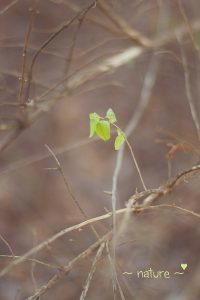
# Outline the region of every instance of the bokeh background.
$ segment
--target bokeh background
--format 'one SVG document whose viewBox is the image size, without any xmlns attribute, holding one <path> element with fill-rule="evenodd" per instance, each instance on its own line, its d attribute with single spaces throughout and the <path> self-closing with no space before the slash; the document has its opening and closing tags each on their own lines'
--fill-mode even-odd
<svg viewBox="0 0 200 300">
<path fill-rule="evenodd" d="M 136 127 L 129 137 L 147 188 L 156 188 L 173 176 L 193 166 L 199 159 L 199 140 L 188 100 L 185 77 L 189 76 L 189 87 L 196 114 L 199 119 L 200 106 L 199 97 L 200 62 L 199 47 L 200 36 L 198 30 L 192 30 L 193 21 L 200 21 L 200 5 L 198 0 L 134 0 L 110 0 L 105 3 L 130 26 L 152 41 L 173 33 L 174 37 L 160 47 L 145 52 L 139 57 L 119 67 L 94 78 L 72 90 L 67 87 L 69 78 L 87 69 L 128 48 L 137 44 L 123 33 L 97 3 L 95 7 L 89 10 L 83 20 L 76 20 L 54 38 L 39 54 L 33 69 L 32 82 L 28 99 L 26 99 L 27 79 L 34 54 L 48 38 L 82 9 L 91 4 L 90 0 L 58 0 L 22 1 L 0 0 L 0 136 L 2 143 L 20 124 L 19 92 L 22 80 L 23 50 L 27 44 L 23 97 L 28 101 L 35 101 L 36 107 L 28 106 L 28 115 L 31 119 L 38 106 L 44 112 L 4 148 L 0 156 L 0 265 L 3 270 L 13 259 L 12 255 L 20 256 L 37 244 L 64 228 L 82 222 L 85 218 L 72 199 L 60 173 L 52 168 L 56 167 L 55 160 L 44 145 L 49 145 L 59 159 L 71 191 L 88 218 L 104 214 L 112 209 L 111 196 L 104 191 L 111 191 L 113 175 L 117 154 L 113 147 L 113 136 L 107 144 L 97 139 L 89 139 L 89 112 L 96 112 L 103 116 L 110 106 L 115 111 L 120 128 L 124 129 L 137 112 L 142 96 L 145 78 L 152 62 L 156 65 L 155 81 L 150 91 L 147 103 Z M 116 255 L 119 268 L 118 277 L 125 299 L 150 300 L 198 300 L 200 296 L 200 241 L 199 218 L 172 208 L 162 208 L 131 216 L 125 230 L 117 241 Z M 44 250 L 32 257 L 52 266 L 27 261 L 15 268 L 0 280 L 0 300 L 25 299 L 57 273 L 57 267 L 66 264 L 97 240 L 90 227 L 85 227 L 80 231 L 74 231 L 66 235 Z M 40 298 L 64 300 L 79 299 L 94 257 L 91 256 L 76 267 L 53 288 Z M 141 191 L 142 187 L 128 148 L 124 155 L 117 188 L 117 208 L 123 208 L 136 190 Z M 177 205 L 199 213 L 199 175 L 178 187 L 169 195 L 158 200 L 155 204 L 164 203 Z M 106 251 L 99 262 L 86 299 L 113 299 L 112 274 Z M 168 270 L 170 274 L 181 270 L 181 263 L 189 264 L 183 275 L 173 276 L 169 279 L 138 279 L 135 273 L 139 270 Z M 94 225 L 100 236 L 110 230 L 112 223 L 110 219 Z M 181 40 L 174 33 L 180 26 L 184 26 L 187 33 Z M 42 95 L 58 82 L 62 83 L 41 99 Z M 166 156 L 175 144 L 172 158 Z M 52 99 L 57 99 L 50 109 L 49 104 Z M 25 43 L 27 37 L 28 27 L 30 31 L 29 41 Z M 184 67 L 187 61 L 187 73 Z M 134 272 L 129 275 L 122 272 Z"/>
</svg>

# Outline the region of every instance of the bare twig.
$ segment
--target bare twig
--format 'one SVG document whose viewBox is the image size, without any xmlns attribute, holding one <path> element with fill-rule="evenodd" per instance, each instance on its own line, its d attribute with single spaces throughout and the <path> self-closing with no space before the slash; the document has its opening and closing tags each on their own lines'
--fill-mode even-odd
<svg viewBox="0 0 200 300">
<path fill-rule="evenodd" d="M 187 99 L 190 109 L 193 122 L 195 126 L 197 134 L 199 140 L 200 142 L 200 124 L 198 119 L 197 110 L 195 106 L 194 100 L 192 95 L 192 91 L 189 74 L 187 59 L 182 46 L 181 44 L 181 40 L 179 35 L 177 35 L 177 38 L 180 44 L 181 55 L 183 64 L 184 73 L 185 83 L 185 87 Z"/>
<path fill-rule="evenodd" d="M 20 135 L 22 131 L 22 127 L 18 125 L 18 127 L 12 131 L 8 133 L 5 137 L 1 142 L 0 145 L 0 152 L 1 152 L 11 144 L 9 143 L 11 143 Z"/>
<path fill-rule="evenodd" d="M 22 168 L 24 168 L 32 164 L 43 160 L 50 157 L 53 154 L 45 153 L 40 153 L 42 154 L 37 154 L 24 158 L 21 160 L 14 162 L 13 162 L 4 169 L 0 170 L 0 176 L 2 176 L 14 171 L 16 171 Z M 97 137 L 92 138 L 94 139 L 90 139 L 86 138 L 75 143 L 71 145 L 66 144 L 61 147 L 57 147 L 54 151 L 55 155 L 57 155 L 70 151 L 74 150 L 89 144 L 95 142 L 100 139 Z"/>
<path fill-rule="evenodd" d="M 33 284 L 34 292 L 36 292 L 37 288 L 37 283 L 34 272 L 35 272 L 36 262 L 34 259 L 31 261 L 31 269 L 30 271 Z M 36 243 L 37 245 L 37 239 L 35 230 L 31 230 L 33 231 L 33 247 L 34 247 Z"/>
<path fill-rule="evenodd" d="M 7 11 L 18 2 L 20 1 L 18 0 L 14 0 L 12 1 L 1 10 L 0 11 L 0 17 L 2 15 Z"/>
<path fill-rule="evenodd" d="M 83 217 L 87 219 L 88 217 L 87 215 L 76 199 L 72 192 L 67 180 L 66 175 L 65 177 L 64 171 L 58 159 L 51 148 L 47 145 L 45 145 L 48 150 L 52 155 L 55 160 L 58 167 L 57 168 L 57 169 L 60 173 L 62 177 L 68 192 L 70 194 L 71 198 L 76 205 L 83 216 Z M 99 237 L 99 236 L 96 230 L 92 224 L 91 226 L 90 226 L 94 234 L 98 239 Z"/>
<path fill-rule="evenodd" d="M 159 60 L 154 57 L 151 61 L 148 69 L 146 73 L 142 90 L 139 104 L 132 117 L 125 129 L 125 136 L 127 142 L 127 137 L 134 132 L 149 102 L 153 87 L 155 83 L 156 79 L 157 72 L 159 64 Z M 115 225 L 116 220 L 115 213 L 116 209 L 117 193 L 117 187 L 118 179 L 120 171 L 122 164 L 124 152 L 124 146 L 123 144 L 117 155 L 116 163 L 113 176 L 112 193 L 112 198 L 113 220 L 113 247 L 115 248 L 118 234 L 121 232 L 125 225 L 129 215 L 129 211 L 128 207 L 124 218 L 121 223 L 120 230 L 117 234 L 116 229 L 116 223 Z M 139 168 L 133 152 L 129 142 L 128 145 L 138 172 L 145 191 L 147 190 L 145 185 Z M 160 26 L 159 30 L 162 30 L 163 26 L 165 26 L 166 19 L 161 10 L 160 17 Z M 113 255 L 115 260 L 115 249 L 113 250 Z"/>
<path fill-rule="evenodd" d="M 85 16 L 86 15 L 82 15 L 79 19 L 78 21 L 78 25 L 77 26 L 74 34 L 73 37 L 71 45 L 70 44 L 69 54 L 66 60 L 65 74 L 65 76 L 68 76 L 69 72 L 73 57 L 74 51 L 76 44 L 76 43 L 80 29 Z"/>
<path fill-rule="evenodd" d="M 57 88 L 67 81 L 68 85 L 68 91 L 71 92 L 86 83 L 105 73 L 107 73 L 112 70 L 114 70 L 137 58 L 138 57 L 143 53 L 143 49 L 140 47 L 131 47 L 123 51 L 121 51 L 117 54 L 103 60 L 95 65 L 90 66 L 82 69 L 79 71 L 74 73 L 69 76 L 66 76 L 61 80 L 52 86 L 49 90 L 45 91 L 42 95 L 38 96 L 36 100 L 39 101 L 51 93 Z M 50 107 L 57 101 L 53 97 L 52 101 L 48 101 L 48 106 Z"/>
<path fill-rule="evenodd" d="M 133 150 L 133 148 L 129 142 L 125 134 L 124 133 L 124 137 L 127 145 L 130 151 L 133 161 L 137 171 L 143 187 L 145 191 L 146 190 L 147 190 L 146 186 L 144 182 L 143 176 L 142 175 L 138 164 L 134 153 Z M 112 125 L 115 126 L 119 131 L 120 129 L 120 128 L 114 124 Z"/>
<path fill-rule="evenodd" d="M 27 53 L 30 37 L 32 31 L 33 25 L 35 19 L 37 7 L 37 1 L 35 0 L 34 6 L 35 7 L 31 8 L 31 15 L 25 38 L 23 50 L 22 55 L 22 67 L 20 79 L 20 85 L 18 97 L 19 107 L 23 123 L 24 123 L 24 125 L 28 123 L 28 120 L 25 105 L 26 101 L 27 100 L 23 98 L 23 94 L 25 81 L 25 74 L 27 59 Z"/>
<path fill-rule="evenodd" d="M 188 33 L 195 49 L 198 55 L 199 59 L 200 59 L 200 50 L 199 46 L 196 42 L 194 36 L 192 27 L 190 22 L 187 16 L 185 11 L 181 0 L 176 0 L 178 5 L 178 7 L 182 16 L 186 26 L 188 29 Z"/>
<path fill-rule="evenodd" d="M 19 79 L 21 75 L 20 72 L 13 70 L 11 70 L 3 68 L 0 70 L 0 74 L 7 75 L 12 77 L 18 80 Z M 41 80 L 34 79 L 33 78 L 32 83 L 38 86 L 39 87 L 45 88 L 45 89 L 49 88 L 49 85 L 44 82 L 41 82 Z M 25 80 L 27 80 L 26 77 Z"/>
<path fill-rule="evenodd" d="M 82 215 L 86 218 L 88 217 L 85 214 L 84 210 L 83 210 L 73 194 L 69 185 L 66 177 L 64 173 L 64 171 L 58 159 L 52 149 L 46 144 L 45 146 L 47 149 L 51 154 L 53 158 L 54 158 L 57 165 L 57 168 L 56 168 L 60 173 L 62 177 L 68 192 L 71 198 L 75 204 L 78 208 Z"/>
<path fill-rule="evenodd" d="M 80 12 L 75 15 L 72 19 L 66 22 L 62 25 L 60 27 L 56 32 L 52 33 L 48 39 L 44 42 L 35 54 L 33 58 L 30 66 L 30 70 L 28 76 L 28 81 L 26 94 L 26 98 L 28 101 L 30 91 L 32 78 L 33 74 L 33 69 L 37 59 L 42 50 L 57 36 L 64 30 L 68 28 L 74 21 L 81 17 L 86 15 L 89 10 L 93 8 L 96 3 L 96 1 L 93 1 L 91 4 Z"/>
<path fill-rule="evenodd" d="M 83 260 L 91 255 L 95 251 L 97 247 L 98 247 L 103 243 L 104 245 L 106 241 L 111 238 L 111 232 L 109 232 L 83 252 L 76 257 L 65 266 L 63 266 L 62 270 L 56 275 L 55 275 L 44 285 L 32 296 L 28 297 L 27 300 L 37 300 L 40 296 L 44 295 L 47 291 L 53 287 L 75 266 Z"/>
<path fill-rule="evenodd" d="M 107 241 L 106 246 L 108 257 L 108 259 L 110 263 L 112 272 L 113 291 L 113 298 L 116 299 L 117 299 L 117 287 L 119 292 L 119 293 L 122 300 L 125 300 L 124 294 L 123 292 L 117 276 L 117 270 L 115 266 L 115 263 L 113 259 L 113 255 L 111 255 L 111 252 L 109 248 L 109 244 Z"/>
<path fill-rule="evenodd" d="M 65 57 L 65 55 L 57 51 L 59 50 L 53 48 L 51 49 L 43 49 L 42 53 L 40 54 L 43 54 L 57 57 L 58 58 L 64 59 Z M 24 43 L 19 43 L 1 42 L 0 44 L 1 48 L 16 48 L 23 49 L 24 47 Z M 36 51 L 38 50 L 38 46 L 33 44 L 30 44 L 30 42 L 28 47 L 29 51 Z M 32 31 L 34 31 L 33 28 Z"/>
<path fill-rule="evenodd" d="M 92 266 L 85 283 L 84 286 L 83 290 L 80 297 L 80 300 L 85 300 L 86 298 L 87 293 L 91 283 L 94 273 L 95 273 L 98 262 L 100 259 L 102 255 L 103 251 L 105 247 L 105 242 L 101 243 L 95 257 L 93 261 Z"/>
<path fill-rule="evenodd" d="M 126 138 L 127 142 L 128 140 L 127 138 L 136 128 L 139 122 L 144 111 L 147 106 L 150 99 L 151 92 L 156 78 L 157 68 L 158 67 L 157 60 L 156 61 L 154 57 L 154 60 L 152 60 L 148 70 L 146 74 L 139 104 L 127 126 L 124 131 L 125 133 Z M 116 232 L 116 219 L 115 215 L 117 199 L 117 187 L 118 179 L 120 171 L 122 164 L 124 152 L 124 145 L 122 145 L 122 146 L 118 152 L 116 160 L 116 163 L 113 175 L 112 188 L 112 200 L 113 222 L 113 233 L 115 237 L 113 237 L 113 246 L 115 249 L 117 235 Z M 139 174 L 140 174 L 140 178 L 143 184 L 144 189 L 146 190 L 146 187 L 142 178 L 141 173 L 134 155 L 132 152 L 132 148 L 128 142 L 128 145 Z M 115 250 L 113 250 L 114 259 L 115 257 Z"/>
<path fill-rule="evenodd" d="M 86 18 L 88 20 L 94 24 L 101 27 L 107 31 L 107 32 L 111 32 L 113 34 L 118 36 L 120 35 L 120 31 L 113 26 L 109 24 L 108 24 L 103 20 L 95 16 L 87 15 Z M 75 12 L 78 13 L 81 11 L 81 8 L 74 3 L 73 3 L 69 1 L 61 1 L 61 3 L 69 8 Z M 54 2 L 54 0 L 49 0 L 52 2 Z"/>
<path fill-rule="evenodd" d="M 177 206 L 167 205 L 166 204 L 155 206 L 150 206 L 158 198 L 166 195 L 174 190 L 176 186 L 177 186 L 189 179 L 200 173 L 200 164 L 198 164 L 172 178 L 158 188 L 154 189 L 147 190 L 132 196 L 129 200 L 130 202 L 133 198 L 134 200 L 133 204 L 136 200 L 138 201 L 142 201 L 141 205 L 137 206 L 131 208 L 131 211 L 136 213 L 144 211 L 147 209 L 153 209 L 159 207 L 174 207 L 185 212 L 194 216 L 200 218 L 200 214 L 187 210 Z M 0 277 L 4 276 L 14 267 L 20 264 L 34 254 L 42 250 L 47 247 L 54 242 L 59 238 L 70 232 L 99 221 L 107 219 L 112 217 L 112 212 L 107 213 L 107 214 L 87 220 L 81 223 L 68 228 L 62 230 L 31 249 L 23 255 L 13 261 L 6 267 L 0 272 Z M 116 215 L 125 214 L 128 208 L 124 208 L 122 209 L 116 210 Z"/>
<path fill-rule="evenodd" d="M 138 45 L 146 48 L 151 48 L 152 46 L 152 41 L 147 38 L 140 33 L 136 30 L 130 27 L 128 23 L 120 16 L 103 0 L 101 0 L 100 2 L 99 0 L 98 6 L 102 11 L 108 18 L 110 20 L 120 29 L 125 36 L 127 36 L 132 40 Z"/>
<path fill-rule="evenodd" d="M 42 96 L 43 97 L 50 93 L 63 84 L 67 79 L 68 83 L 68 90 L 72 91 L 81 86 L 87 82 L 96 78 L 96 77 L 109 72 L 110 70 L 114 70 L 134 59 L 139 57 L 147 51 L 147 48 L 137 47 L 131 47 L 122 51 L 118 54 L 106 59 L 94 66 L 81 70 L 70 76 L 70 78 L 65 78 L 56 84 L 47 91 L 49 92 Z M 170 32 L 165 34 L 165 35 L 155 39 L 152 44 L 154 48 L 162 47 L 176 38 L 177 34 L 182 38 L 188 34 L 188 30 L 185 26 L 181 26 L 174 32 Z M 32 114 L 30 122 L 32 123 L 45 111 L 50 110 L 53 105 L 57 102 L 59 98 L 51 98 L 45 106 L 45 110 L 43 105 L 39 106 L 39 103 L 37 106 L 37 110 Z M 23 130 L 22 128 L 16 132 L 11 134 L 6 139 L 0 146 L 0 151 L 6 148 Z M 200 21 L 198 20 L 191 23 L 191 26 L 194 31 L 198 31 L 200 28 Z M 42 97 L 38 96 L 35 100 Z M 38 50 L 40 53 L 43 49 Z M 20 75 L 16 75 L 17 77 Z"/>
<path fill-rule="evenodd" d="M 16 257 L 15 256 L 15 255 L 10 245 L 2 235 L 0 233 L 0 238 L 8 248 L 11 254 L 12 254 L 12 258 Z"/>
<path fill-rule="evenodd" d="M 32 258 L 28 258 L 28 259 L 24 261 L 31 262 L 35 262 L 35 263 L 40 265 L 45 266 L 52 269 L 56 269 L 56 270 L 60 268 L 59 266 L 50 264 L 48 263 L 46 263 L 37 259 Z M 20 256 L 14 255 L 4 255 L 0 254 L 0 258 L 7 258 L 11 259 L 16 258 L 14 259 L 20 258 Z"/>
<path fill-rule="evenodd" d="M 198 164 L 197 164 L 190 169 L 179 174 L 175 177 L 171 178 L 167 183 L 159 187 L 158 191 L 159 192 L 150 194 L 143 202 L 144 207 L 145 206 L 148 206 L 156 199 L 162 195 L 165 195 L 171 192 L 176 186 L 194 176 L 200 171 L 200 165 Z"/>
</svg>

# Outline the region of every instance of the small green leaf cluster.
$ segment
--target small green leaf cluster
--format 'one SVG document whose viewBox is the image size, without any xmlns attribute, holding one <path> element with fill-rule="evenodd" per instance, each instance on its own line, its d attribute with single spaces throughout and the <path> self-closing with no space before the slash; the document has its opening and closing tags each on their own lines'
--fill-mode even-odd
<svg viewBox="0 0 200 300">
<path fill-rule="evenodd" d="M 125 140 L 125 136 L 121 129 L 115 124 L 117 121 L 114 111 L 110 108 L 106 111 L 106 116 L 104 117 L 99 116 L 98 114 L 94 112 L 89 114 L 90 124 L 90 138 L 94 136 L 95 133 L 101 140 L 108 141 L 110 138 L 110 129 L 112 125 L 117 131 L 117 137 L 115 138 L 115 142 L 114 144 L 115 150 L 119 150 Z"/>
</svg>

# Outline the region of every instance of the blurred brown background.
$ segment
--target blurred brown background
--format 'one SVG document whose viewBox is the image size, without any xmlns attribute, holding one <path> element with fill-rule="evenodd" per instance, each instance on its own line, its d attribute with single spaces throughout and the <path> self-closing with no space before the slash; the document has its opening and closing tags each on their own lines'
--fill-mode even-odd
<svg viewBox="0 0 200 300">
<path fill-rule="evenodd" d="M 28 79 L 31 63 L 35 53 L 51 35 L 93 1 L 61 0 L 20 1 L 1 0 L 0 7 L 0 139 L 6 146 L 0 157 L 0 265 L 3 270 L 14 258 L 4 257 L 11 254 L 7 242 L 16 256 L 23 254 L 35 245 L 62 229 L 81 222 L 85 219 L 70 196 L 59 172 L 48 168 L 56 168 L 55 161 L 46 148 L 45 143 L 56 153 L 63 169 L 72 193 L 89 218 L 104 214 L 112 209 L 111 197 L 103 191 L 111 191 L 117 153 L 113 148 L 113 138 L 107 143 L 95 139 L 89 141 L 89 112 L 96 112 L 103 116 L 110 106 L 115 111 L 120 128 L 124 129 L 137 110 L 140 103 L 146 75 L 152 62 L 156 64 L 155 80 L 138 124 L 129 137 L 147 188 L 156 188 L 168 179 L 169 167 L 173 176 L 191 167 L 198 161 L 199 141 L 188 99 L 185 77 L 189 76 L 190 90 L 196 114 L 199 119 L 200 104 L 199 100 L 200 58 L 198 49 L 200 38 L 198 30 L 192 29 L 193 21 L 200 21 L 200 4 L 198 0 L 145 0 L 141 1 L 117 0 L 104 1 L 110 10 L 151 41 L 165 37 L 169 32 L 173 36 L 168 42 L 155 49 L 145 52 L 136 59 L 90 80 L 69 91 L 67 86 L 70 78 L 82 70 L 87 70 L 130 47 L 138 45 L 121 31 L 98 3 L 82 18 L 78 18 L 53 38 L 38 56 L 33 68 L 30 90 L 27 100 Z M 200 241 L 199 218 L 172 208 L 163 208 L 142 213 L 131 217 L 124 233 L 118 240 L 116 249 L 117 261 L 121 267 L 118 276 L 125 299 L 150 300 L 200 300 Z M 31 295 L 57 272 L 56 268 L 26 261 L 0 279 L 0 300 L 23 299 Z M 33 257 L 52 266 L 65 265 L 97 240 L 87 225 L 82 230 L 69 233 Z M 90 256 L 62 279 L 40 299 L 79 299 L 94 256 Z M 126 148 L 117 186 L 117 208 L 122 208 L 136 190 L 141 191 L 142 187 L 128 148 Z M 155 203 L 174 204 L 199 213 L 199 177 L 197 176 Z M 99 262 L 86 299 L 113 299 L 111 266 L 105 252 Z M 135 274 L 139 270 L 167 270 L 173 273 L 180 270 L 180 263 L 187 263 L 188 267 L 184 274 L 170 279 L 138 279 Z M 43 111 L 39 118 L 34 119 L 23 131 L 20 127 L 23 117 L 20 99 L 23 103 L 33 101 L 35 106 L 28 106 L 26 114 L 31 120 L 38 108 Z M 94 225 L 101 237 L 112 227 L 110 219 Z M 179 40 L 174 31 L 181 26 L 185 26 L 186 34 Z M 173 145 L 179 145 L 171 160 L 167 162 L 166 155 Z M 57 83 L 61 83 L 41 99 L 42 95 Z M 24 76 L 22 52 L 26 48 Z M 16 131 L 17 135 L 6 144 L 6 139 Z M 20 98 L 21 80 L 25 80 Z M 125 271 L 135 273 L 132 275 L 122 275 Z M 187 63 L 188 70 L 184 69 L 184 58 Z M 48 104 L 56 99 L 51 109 Z"/>
</svg>

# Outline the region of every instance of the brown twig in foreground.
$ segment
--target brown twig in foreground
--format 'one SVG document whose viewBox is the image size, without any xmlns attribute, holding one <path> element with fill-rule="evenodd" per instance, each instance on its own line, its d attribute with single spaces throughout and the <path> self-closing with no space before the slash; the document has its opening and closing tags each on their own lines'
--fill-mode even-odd
<svg viewBox="0 0 200 300">
<path fill-rule="evenodd" d="M 99 261 L 102 255 L 103 251 L 105 247 L 105 242 L 101 243 L 94 259 L 92 265 L 91 269 L 89 273 L 85 284 L 84 283 L 84 287 L 80 297 L 80 300 L 85 300 L 90 284 L 96 269 L 98 261 Z"/>
<path fill-rule="evenodd" d="M 88 217 L 87 215 L 76 199 L 73 193 L 72 192 L 66 177 L 63 169 L 58 159 L 52 149 L 47 145 L 45 145 L 48 150 L 49 151 L 56 162 L 57 166 L 56 170 L 58 170 L 62 177 L 65 185 L 67 189 L 68 193 L 69 193 L 71 198 L 81 213 L 84 218 L 87 219 Z M 91 226 L 90 226 L 95 236 L 95 237 L 99 238 L 99 236 L 96 230 L 92 224 Z M 51 167 L 50 169 L 52 169 Z"/>
<path fill-rule="evenodd" d="M 66 265 L 62 267 L 62 269 L 59 273 L 55 275 L 44 285 L 32 296 L 28 297 L 27 300 L 35 300 L 39 299 L 39 297 L 43 295 L 50 289 L 56 285 L 66 274 L 72 270 L 72 268 L 83 260 L 91 255 L 95 251 L 98 246 L 100 246 L 100 249 L 103 250 L 101 246 L 102 244 L 104 245 L 106 241 L 110 239 L 111 237 L 111 231 L 106 234 L 103 237 L 93 244 L 87 249 L 76 257 Z"/>
<path fill-rule="evenodd" d="M 175 208 L 185 212 L 194 216 L 200 218 L 200 214 L 190 211 L 181 207 L 171 205 L 163 204 L 164 205 L 151 206 L 154 201 L 159 198 L 173 191 L 175 187 L 179 185 L 189 179 L 200 173 L 200 163 L 172 178 L 159 187 L 155 189 L 151 189 L 143 192 L 134 194 L 128 201 L 134 200 L 132 201 L 140 201 L 141 205 L 137 205 L 130 208 L 131 212 L 136 213 L 151 209 L 169 207 Z M 57 233 L 31 249 L 23 255 L 10 263 L 7 267 L 0 271 L 0 277 L 4 276 L 16 266 L 20 264 L 28 258 L 34 254 L 42 250 L 47 247 L 54 242 L 59 238 L 68 233 L 93 223 L 113 217 L 112 216 L 112 212 L 107 213 L 101 216 L 92 218 L 81 223 L 68 228 L 66 228 Z M 116 214 L 118 215 L 126 213 L 127 207 L 122 209 L 116 210 Z"/>
</svg>

